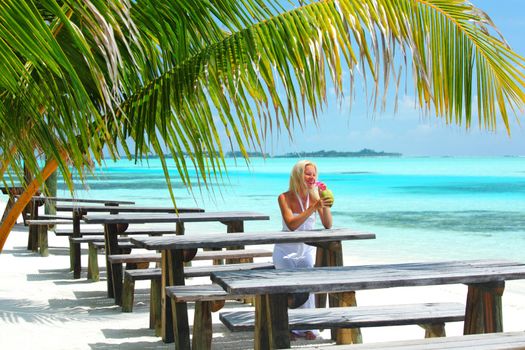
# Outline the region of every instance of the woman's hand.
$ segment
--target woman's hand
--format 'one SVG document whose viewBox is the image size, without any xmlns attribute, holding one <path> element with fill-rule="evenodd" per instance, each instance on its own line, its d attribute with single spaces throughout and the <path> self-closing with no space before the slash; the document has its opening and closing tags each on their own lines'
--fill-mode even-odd
<svg viewBox="0 0 525 350">
<path fill-rule="evenodd" d="M 324 198 L 320 198 L 315 204 L 316 209 L 330 208 L 331 207 L 333 203 L 333 199 L 330 197 L 326 197 Z"/>
<path fill-rule="evenodd" d="M 332 227 L 332 216 L 330 208 L 333 203 L 333 199 L 329 197 L 324 197 L 326 198 L 321 198 L 315 203 L 316 209 L 319 214 L 322 223 L 324 227 L 324 228 L 328 229 Z"/>
</svg>

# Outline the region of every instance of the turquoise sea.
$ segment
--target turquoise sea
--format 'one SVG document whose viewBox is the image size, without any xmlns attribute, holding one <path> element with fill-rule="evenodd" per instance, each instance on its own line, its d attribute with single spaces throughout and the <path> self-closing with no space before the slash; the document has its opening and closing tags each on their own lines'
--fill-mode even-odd
<svg viewBox="0 0 525 350">
<path fill-rule="evenodd" d="M 318 164 L 319 177 L 335 194 L 335 203 L 333 207 L 334 227 L 350 227 L 356 230 L 374 232 L 378 239 L 345 243 L 345 255 L 376 262 L 448 259 L 491 258 L 525 259 L 525 158 L 515 157 L 485 158 L 427 157 L 375 157 L 371 158 L 327 158 L 311 159 Z M 178 180 L 176 170 L 173 166 L 173 183 L 178 206 L 198 206 L 210 211 L 233 210 L 250 210 L 270 214 L 271 221 L 246 223 L 245 229 L 253 231 L 280 230 L 281 220 L 277 202 L 277 195 L 287 189 L 290 170 L 298 158 L 253 158 L 249 167 L 241 160 L 228 159 L 228 174 L 223 174 L 222 186 L 212 185 L 208 189 L 195 186 L 193 197 Z M 88 189 L 78 189 L 76 196 L 86 198 L 114 198 L 134 200 L 138 205 L 166 206 L 171 204 L 159 160 L 154 159 L 138 166 L 128 161 L 119 161 L 97 170 L 96 175 L 88 180 Z M 209 230 L 224 230 L 223 225 L 213 227 L 188 227 L 188 231 Z M 58 195 L 70 195 L 61 184 Z"/>
</svg>

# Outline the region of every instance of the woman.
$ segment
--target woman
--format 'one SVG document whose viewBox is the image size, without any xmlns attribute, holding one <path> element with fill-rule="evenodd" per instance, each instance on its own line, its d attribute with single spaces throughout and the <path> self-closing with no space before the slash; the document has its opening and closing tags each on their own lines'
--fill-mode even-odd
<svg viewBox="0 0 525 350">
<path fill-rule="evenodd" d="M 317 167 L 313 162 L 306 160 L 301 160 L 295 164 L 291 172 L 289 190 L 279 195 L 278 200 L 283 220 L 283 231 L 310 230 L 315 229 L 316 217 L 319 216 L 322 224 L 327 229 L 332 227 L 332 218 L 330 207 L 333 202 L 333 198 L 320 198 L 319 191 L 317 184 Z M 315 247 L 301 243 L 288 243 L 284 244 L 276 244 L 274 248 L 273 257 L 274 264 L 277 269 L 294 268 L 308 268 L 314 266 L 315 258 Z M 315 302 L 313 294 L 310 294 L 305 302 L 295 302 L 298 304 L 290 307 L 311 308 L 315 307 Z M 314 340 L 317 336 L 317 331 L 293 331 L 292 335 L 302 336 L 309 340 Z"/>
</svg>

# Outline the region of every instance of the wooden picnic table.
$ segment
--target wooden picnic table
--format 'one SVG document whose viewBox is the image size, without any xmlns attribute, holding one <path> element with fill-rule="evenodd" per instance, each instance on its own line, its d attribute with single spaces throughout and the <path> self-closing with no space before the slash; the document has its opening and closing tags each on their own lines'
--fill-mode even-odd
<svg viewBox="0 0 525 350">
<path fill-rule="evenodd" d="M 123 212 L 130 213 L 173 213 L 177 212 L 182 213 L 201 213 L 205 210 L 201 208 L 177 208 L 171 207 L 129 206 L 121 206 L 116 202 L 108 203 L 103 206 L 92 205 L 87 202 L 83 203 L 79 203 L 58 205 L 56 207 L 57 212 L 72 212 L 73 226 L 73 233 L 71 237 L 78 238 L 83 236 L 80 228 L 82 218 L 90 212 L 92 213 L 109 212 L 111 216 Z M 74 278 L 80 278 L 81 269 L 80 248 L 80 244 L 71 243 L 70 247 L 71 267 L 74 274 Z M 183 226 L 179 225 L 176 230 L 172 232 L 182 234 Z M 125 233 L 127 229 L 118 227 L 119 233 Z"/>
<path fill-rule="evenodd" d="M 134 201 L 127 201 L 111 199 L 86 199 L 78 198 L 50 197 L 37 195 L 31 198 L 31 202 L 29 206 L 30 215 L 28 220 L 23 221 L 29 225 L 28 250 L 39 251 L 41 256 L 48 256 L 48 227 L 54 223 L 58 224 L 63 223 L 68 223 L 68 219 L 51 216 L 45 216 L 45 218 L 50 219 L 49 225 L 41 225 L 31 224 L 41 219 L 38 208 L 47 202 L 73 202 L 72 206 L 79 206 L 84 204 L 89 205 L 95 203 L 104 204 L 104 206 L 99 206 L 97 207 L 104 208 L 108 207 L 113 208 L 117 207 L 121 204 L 134 204 Z M 73 215 L 73 224 L 75 228 L 75 215 Z M 80 256 L 79 251 L 77 256 Z"/>
<path fill-rule="evenodd" d="M 256 304 L 255 349 L 290 348 L 286 297 L 287 293 L 316 292 L 326 292 L 331 293 L 395 287 L 423 286 L 453 284 L 464 284 L 468 285 L 464 327 L 464 334 L 503 332 L 501 299 L 503 294 L 505 280 L 525 279 L 525 264 L 518 262 L 490 260 L 430 262 L 397 264 L 352 266 L 287 270 L 274 270 L 215 273 L 211 275 L 211 280 L 223 287 L 228 293 L 241 295 L 256 294 Z"/>
<path fill-rule="evenodd" d="M 121 305 L 123 275 L 121 266 L 112 266 L 108 260 L 108 255 L 121 254 L 124 252 L 118 247 L 118 236 L 124 232 L 119 231 L 119 224 L 143 224 L 166 223 L 174 223 L 176 226 L 173 231 L 180 235 L 184 234 L 184 224 L 191 222 L 199 223 L 206 222 L 220 222 L 226 225 L 228 233 L 244 231 L 244 222 L 254 220 L 269 220 L 269 216 L 260 213 L 239 211 L 228 211 L 224 212 L 192 213 L 181 213 L 177 214 L 163 213 L 153 213 L 149 214 L 137 213 L 124 213 L 112 215 L 101 215 L 97 214 L 87 215 L 83 217 L 84 222 L 91 224 L 104 224 L 106 264 L 108 279 L 107 277 L 108 297 L 114 297 L 117 304 Z"/>
<path fill-rule="evenodd" d="M 251 245 L 306 242 L 329 252 L 335 258 L 327 260 L 330 264 L 342 265 L 342 240 L 351 240 L 372 239 L 376 236 L 370 233 L 358 232 L 348 229 L 333 229 L 329 230 L 298 231 L 290 232 L 265 232 L 234 234 L 205 234 L 169 237 L 132 238 L 131 241 L 138 246 L 150 250 L 160 250 L 162 254 L 162 307 L 162 337 L 165 342 L 171 342 L 175 340 L 177 349 L 190 349 L 190 341 L 187 310 L 186 303 L 177 303 L 175 310 L 176 323 L 173 321 L 171 310 L 173 306 L 170 299 L 165 296 L 165 287 L 172 285 L 184 285 L 183 250 L 187 249 L 208 248 L 222 248 L 240 245 L 242 246 Z"/>
</svg>

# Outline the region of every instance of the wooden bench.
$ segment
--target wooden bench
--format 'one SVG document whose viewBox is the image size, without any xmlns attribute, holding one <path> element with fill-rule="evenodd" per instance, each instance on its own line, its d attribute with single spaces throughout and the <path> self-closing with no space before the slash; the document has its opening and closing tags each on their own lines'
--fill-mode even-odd
<svg viewBox="0 0 525 350">
<path fill-rule="evenodd" d="M 227 293 L 219 286 L 215 284 L 206 284 L 204 285 L 170 286 L 165 289 L 167 297 L 171 298 L 173 303 L 178 303 L 195 302 L 192 344 L 192 348 L 197 349 L 211 349 L 212 333 L 212 320 L 211 313 L 219 310 L 223 307 L 225 300 L 233 300 L 250 298 L 254 295 L 232 295 Z M 159 336 L 161 323 L 155 324 L 156 318 L 150 318 L 150 328 L 155 328 L 155 334 Z"/>
<path fill-rule="evenodd" d="M 129 235 L 151 235 L 151 236 L 167 234 L 175 234 L 175 229 L 172 227 L 154 227 L 150 228 L 128 228 L 124 234 Z M 95 235 L 104 236 L 104 231 L 103 227 L 90 227 L 88 228 L 82 228 L 81 231 L 82 236 L 87 235 L 93 236 Z M 55 230 L 55 236 L 74 236 L 73 228 L 62 228 Z"/>
<path fill-rule="evenodd" d="M 134 202 L 129 201 L 94 199 L 88 199 L 66 198 L 41 196 L 39 191 L 32 197 L 30 202 L 24 211 L 23 216 L 25 225 L 29 225 L 29 220 L 49 219 L 58 221 L 54 222 L 50 222 L 46 225 L 33 225 L 29 227 L 28 250 L 36 251 L 40 250 L 40 254 L 43 256 L 48 256 L 48 247 L 47 232 L 48 228 L 53 227 L 57 224 L 62 224 L 64 219 L 69 221 L 70 224 L 74 218 L 66 218 L 54 215 L 39 215 L 39 211 L 38 207 L 47 204 L 51 204 L 56 210 L 56 203 L 61 202 L 69 202 L 77 204 L 82 203 L 97 203 L 106 205 L 117 206 L 121 204 L 134 204 Z M 17 198 L 23 191 L 14 196 Z"/>
<path fill-rule="evenodd" d="M 214 262 L 219 261 L 221 264 L 223 259 L 241 259 L 241 262 L 247 263 L 252 262 L 252 259 L 258 257 L 272 257 L 272 251 L 264 249 L 235 249 L 237 250 L 202 251 L 198 251 L 192 260 L 214 260 Z M 161 262 L 161 253 L 142 253 L 140 254 L 116 254 L 108 256 L 108 260 L 112 265 L 119 264 L 135 264 L 156 262 Z"/>
<path fill-rule="evenodd" d="M 243 294 L 250 293 L 257 294 L 255 304 L 257 313 L 264 322 L 258 322 L 255 332 L 256 347 L 274 346 L 283 348 L 290 347 L 288 313 L 286 306 L 288 293 L 328 293 L 341 295 L 339 306 L 352 306 L 345 302 L 346 296 L 350 302 L 352 291 L 398 287 L 413 287 L 454 284 L 468 284 L 463 330 L 465 334 L 499 332 L 503 331 L 503 317 L 502 298 L 505 281 L 525 278 L 525 263 L 504 260 L 472 260 L 456 261 L 422 262 L 320 268 L 276 270 L 266 270 L 255 273 L 248 271 L 241 271 L 233 273 L 213 273 L 211 279 L 231 294 Z M 360 343 L 356 337 L 354 343 Z"/>
<path fill-rule="evenodd" d="M 302 350 L 324 349 L 329 350 L 429 350 L 444 349 L 467 350 L 496 350 L 525 349 L 525 332 L 501 332 L 499 333 L 494 333 L 478 334 L 448 337 L 444 338 L 429 338 L 425 339 L 385 342 L 380 342 L 368 344 L 340 345 L 317 345 L 306 347 L 301 347 Z"/>
<path fill-rule="evenodd" d="M 290 329 L 344 328 L 369 327 L 418 324 L 425 329 L 425 337 L 436 337 L 445 336 L 444 322 L 464 321 L 465 306 L 459 303 L 429 303 L 386 306 L 370 306 L 342 307 L 326 309 L 299 309 L 289 310 L 289 323 Z M 166 294 L 175 303 L 195 302 L 195 309 L 193 327 L 192 348 L 205 349 L 211 349 L 212 331 L 211 313 L 221 309 L 225 300 L 232 300 L 251 297 L 250 295 L 233 295 L 229 294 L 216 284 L 196 285 L 166 287 Z M 232 331 L 253 331 L 255 326 L 254 311 L 222 312 L 219 319 Z M 159 332 L 158 325 L 153 324 L 155 319 L 150 319 L 150 327 Z"/>
<path fill-rule="evenodd" d="M 98 253 L 105 248 L 104 237 L 96 236 L 85 236 L 81 237 L 69 237 L 70 246 L 75 245 L 79 245 L 82 243 L 88 243 L 88 260 L 87 279 L 94 281 L 99 281 L 99 276 Z M 119 237 L 119 247 L 129 252 L 135 246 L 130 242 L 128 237 Z M 76 279 L 80 278 L 80 270 L 78 273 L 74 273 L 74 278 Z"/>
<path fill-rule="evenodd" d="M 158 326 L 154 328 L 160 328 L 161 292 L 161 282 L 162 272 L 160 268 L 151 268 L 147 269 L 126 270 L 124 276 L 124 281 L 122 293 L 122 312 L 133 312 L 134 294 L 135 281 L 140 280 L 151 280 L 150 305 L 150 327 L 153 323 Z M 255 269 L 274 269 L 274 263 L 265 262 L 261 263 L 243 263 L 237 264 L 215 265 L 184 267 L 184 278 L 195 277 L 200 277 L 209 276 L 212 272 L 227 271 L 254 270 Z"/>
<path fill-rule="evenodd" d="M 70 237 L 70 262 L 71 270 L 73 270 L 75 279 L 80 278 L 81 267 L 80 256 L 76 256 L 80 253 L 80 243 L 84 243 L 82 240 L 77 241 L 76 238 L 81 238 L 86 235 L 93 236 L 99 236 L 102 247 L 98 244 L 94 245 L 90 244 L 89 257 L 88 259 L 97 259 L 97 251 L 100 251 L 100 248 L 104 248 L 104 233 L 103 228 L 96 228 L 82 229 L 80 237 L 75 237 L 74 229 L 70 229 L 57 229 L 55 233 L 58 236 L 66 236 Z M 159 228 L 127 228 L 122 234 L 123 236 L 132 235 L 143 235 L 156 236 L 166 234 L 175 234 L 175 229 L 168 227 L 161 227 Z M 123 248 L 132 248 L 132 244 L 129 244 Z M 90 243 L 89 241 L 85 243 Z"/>
<path fill-rule="evenodd" d="M 412 325 L 416 324 L 425 329 L 425 338 L 445 337 L 445 322 L 464 321 L 465 305 L 458 303 L 423 303 L 417 304 L 370 306 L 337 307 L 333 308 L 293 309 L 288 311 L 289 319 L 289 329 L 300 330 L 333 328 L 350 328 Z M 220 320 L 230 331 L 253 331 L 255 327 L 255 311 L 238 311 L 220 313 Z M 336 337 L 337 344 L 344 344 L 344 339 Z"/>
</svg>

